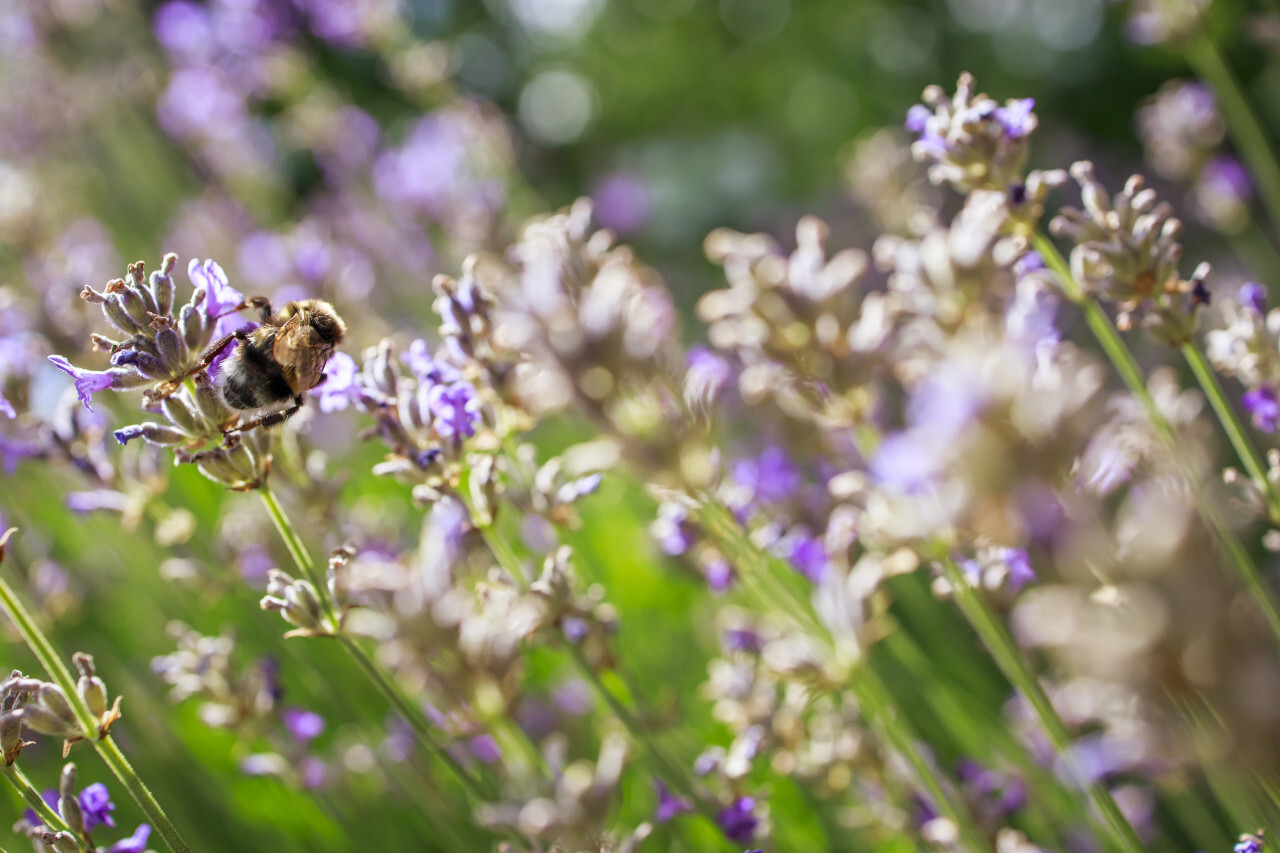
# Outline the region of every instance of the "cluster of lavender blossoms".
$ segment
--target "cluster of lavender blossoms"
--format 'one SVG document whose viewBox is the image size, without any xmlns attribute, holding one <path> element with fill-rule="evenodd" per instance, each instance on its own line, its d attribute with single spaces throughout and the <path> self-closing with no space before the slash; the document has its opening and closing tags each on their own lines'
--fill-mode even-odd
<svg viewBox="0 0 1280 853">
<path fill-rule="evenodd" d="M 326 716 L 286 702 L 274 661 L 243 662 L 234 637 L 171 624 L 176 650 L 152 662 L 175 702 L 198 697 L 200 721 L 243 737 L 240 770 L 318 791 L 376 755 L 388 780 L 411 774 L 461 783 L 426 808 L 446 826 L 457 816 L 506 851 L 638 851 L 650 836 L 710 822 L 734 848 L 774 849 L 788 816 L 774 805 L 781 780 L 805 785 L 805 804 L 877 839 L 903 834 L 939 850 L 1039 851 L 1023 831 L 1058 820 L 1055 801 L 1090 800 L 1066 850 L 1099 850 L 1129 835 L 1147 842 L 1173 782 L 1185 783 L 1198 756 L 1180 702 L 1194 689 L 1224 721 L 1226 759 L 1273 770 L 1280 756 L 1259 748 L 1280 712 L 1251 706 L 1250 685 L 1280 683 L 1257 624 L 1225 624 L 1239 593 L 1214 565 L 1223 535 L 1201 509 L 1212 463 L 1200 400 L 1165 369 L 1125 392 L 1110 390 L 1105 366 L 1060 329 L 1063 303 L 1114 310 L 1120 331 L 1138 326 L 1172 348 L 1192 346 L 1209 299 L 1207 263 L 1182 278 L 1181 222 L 1136 175 L 1113 197 L 1085 161 L 1071 167 L 1083 204 L 1054 215 L 1048 230 L 1070 241 L 1069 263 L 1058 263 L 1042 222 L 1050 193 L 1066 185 L 1066 171 L 1026 171 L 1037 121 L 1032 98 L 996 102 L 963 74 L 953 96 L 932 85 L 906 117 L 918 170 L 886 136 L 860 149 L 849 177 L 889 232 L 864 249 L 830 249 L 831 228 L 813 215 L 800 219 L 791 242 L 719 228 L 703 244 L 726 283 L 697 302 L 706 345 L 683 343 L 674 302 L 659 274 L 594 222 L 589 201 L 529 221 L 503 252 L 488 247 L 507 153 L 486 109 L 465 105 L 422 119 L 396 144 L 365 113 L 286 106 L 294 131 L 347 121 L 354 143 L 316 148 L 329 202 L 284 231 L 239 233 L 239 260 L 255 285 L 281 275 L 357 297 L 397 253 L 340 212 L 366 172 L 377 197 L 407 217 L 451 224 L 455 243 L 479 250 L 431 283 L 440 327 L 333 356 L 311 398 L 324 417 L 346 410 L 384 453 L 372 469 L 423 516 L 398 530 L 328 499 L 324 460 L 304 433 L 283 466 L 311 523 L 325 522 L 328 565 L 316 567 L 271 493 L 272 433 L 238 429 L 218 390 L 220 359 L 204 360 L 209 346 L 244 326 L 244 297 L 215 261 L 190 262 L 191 297 L 176 304 L 175 255 L 80 294 L 117 332 L 90 338 L 109 363 L 92 371 L 53 354 L 86 411 L 101 391 L 139 391 L 147 420 L 110 431 L 118 442 L 160 446 L 229 490 L 261 492 L 298 572 L 263 554 L 261 609 L 281 614 L 293 638 L 332 638 L 349 651 L 395 716 L 376 731 L 331 732 Z M 253 109 L 276 94 L 270 69 L 304 30 L 338 46 L 393 44 L 401 23 L 388 4 L 291 3 L 241 18 L 241 3 L 169 1 L 155 12 L 155 30 L 175 70 L 159 105 L 162 124 L 224 179 L 267 174 L 274 141 Z M 708 595 L 699 612 L 716 647 L 696 698 L 708 705 L 716 742 L 688 744 L 679 718 L 635 682 L 619 637 L 637 630 L 611 601 L 582 519 L 637 478 L 649 484 L 653 548 Z M 1002 708 L 1001 743 L 980 744 L 978 711 L 943 706 L 925 723 L 965 732 L 973 756 L 937 757 L 881 679 L 898 666 L 913 674 L 904 694 L 929 703 L 931 682 L 949 678 L 902 625 L 955 606 L 979 634 L 1015 690 Z M 1264 289 L 1253 283 L 1219 304 L 1222 325 L 1205 336 L 1214 367 L 1241 381 L 1254 426 L 1272 433 L 1280 421 L 1280 309 L 1267 313 Z M 31 731 L 72 742 L 106 737 L 120 713 L 85 654 L 77 694 L 96 724 L 90 731 L 61 687 L 15 673 L 0 687 L 0 747 L 12 766 Z M 143 459 L 111 464 L 98 446 L 106 430 L 72 414 L 46 429 L 33 455 L 58 451 L 90 486 L 68 497 L 73 510 L 116 509 L 133 525 L 165 486 Z M 1229 168 L 1209 155 L 1223 135 L 1214 114 L 1187 88 L 1162 93 L 1139 117 L 1165 175 L 1231 183 Z M 105 785 L 76 790 L 75 766 L 66 765 L 58 791 L 18 825 L 39 851 L 142 853 L 150 828 L 103 848 L 89 834 L 114 822 Z M 25 380 L 0 362 L 0 417 L 17 421 Z M 552 421 L 589 434 L 551 452 L 536 428 Z M 416 246 L 415 275 L 438 259 L 414 227 L 389 229 Z M 655 802 L 650 815 L 622 809 L 640 773 Z M 965 196 L 949 220 L 928 180 Z M 1201 198 L 1223 231 L 1240 215 Z M 1192 25 L 1177 19 L 1152 38 L 1175 39 Z M 0 354 L 43 343 L 5 335 Z M 0 431 L 5 467 L 22 452 Z M 1237 853 L 1260 851 L 1261 836 L 1243 835 Z"/>
</svg>

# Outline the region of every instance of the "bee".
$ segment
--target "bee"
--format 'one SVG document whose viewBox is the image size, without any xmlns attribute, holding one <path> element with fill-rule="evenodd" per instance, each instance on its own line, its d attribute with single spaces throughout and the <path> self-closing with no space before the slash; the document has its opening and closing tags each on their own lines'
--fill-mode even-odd
<svg viewBox="0 0 1280 853">
<path fill-rule="evenodd" d="M 347 326 L 330 303 L 315 298 L 288 302 L 277 314 L 265 297 L 252 297 L 234 309 L 253 308 L 259 313 L 262 325 L 250 330 L 239 329 L 211 345 L 205 352 L 196 371 L 207 369 L 228 346 L 235 346 L 222 364 L 216 383 L 223 402 L 234 412 L 251 418 L 230 429 L 223 429 L 227 433 L 242 432 L 257 427 L 270 428 L 286 421 L 300 410 L 304 402 L 304 394 L 325 380 L 324 368 L 334 349 L 344 338 Z"/>
</svg>

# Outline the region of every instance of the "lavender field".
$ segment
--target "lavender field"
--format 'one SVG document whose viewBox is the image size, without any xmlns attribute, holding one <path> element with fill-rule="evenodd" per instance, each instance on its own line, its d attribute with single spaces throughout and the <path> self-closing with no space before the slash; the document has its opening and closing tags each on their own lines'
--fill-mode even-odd
<svg viewBox="0 0 1280 853">
<path fill-rule="evenodd" d="M 1231 0 L 0 0 L 0 852 L 815 853 L 974 851 L 1001 853 L 1260 853 L 1280 829 L 1280 2 Z"/>
</svg>

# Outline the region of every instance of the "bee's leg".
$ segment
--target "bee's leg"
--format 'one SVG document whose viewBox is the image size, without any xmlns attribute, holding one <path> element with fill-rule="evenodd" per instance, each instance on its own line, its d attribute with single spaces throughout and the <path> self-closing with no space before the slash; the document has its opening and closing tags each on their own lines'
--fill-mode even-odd
<svg viewBox="0 0 1280 853">
<path fill-rule="evenodd" d="M 299 394 L 293 397 L 293 405 L 289 408 L 239 425 L 232 429 L 224 431 L 224 436 L 247 431 L 256 428 L 269 429 L 285 422 L 299 411 L 306 400 L 303 395 Z"/>
<path fill-rule="evenodd" d="M 252 308 L 257 312 L 264 323 L 271 318 L 274 312 L 270 302 L 266 297 L 259 296 L 247 298 L 243 301 L 222 314 L 218 315 L 220 317 L 229 315 L 248 308 Z"/>
<path fill-rule="evenodd" d="M 180 387 L 183 381 L 208 368 L 223 350 L 234 341 L 248 341 L 248 335 L 242 330 L 238 330 L 225 336 L 206 349 L 198 363 L 190 369 L 181 375 L 169 380 L 147 393 L 147 397 L 150 402 L 156 402 L 169 396 Z"/>
</svg>

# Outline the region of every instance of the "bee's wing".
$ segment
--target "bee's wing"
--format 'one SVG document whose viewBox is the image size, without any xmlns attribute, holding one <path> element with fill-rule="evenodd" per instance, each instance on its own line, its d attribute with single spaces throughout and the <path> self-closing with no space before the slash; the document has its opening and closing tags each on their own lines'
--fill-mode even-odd
<svg viewBox="0 0 1280 853">
<path fill-rule="evenodd" d="M 309 390 L 319 382 L 328 356 L 328 348 L 316 347 L 311 338 L 311 327 L 302 322 L 303 318 L 301 312 L 292 316 L 277 332 L 272 353 L 274 358 L 282 367 L 287 374 L 292 370 L 295 388 L 300 391 Z"/>
</svg>

